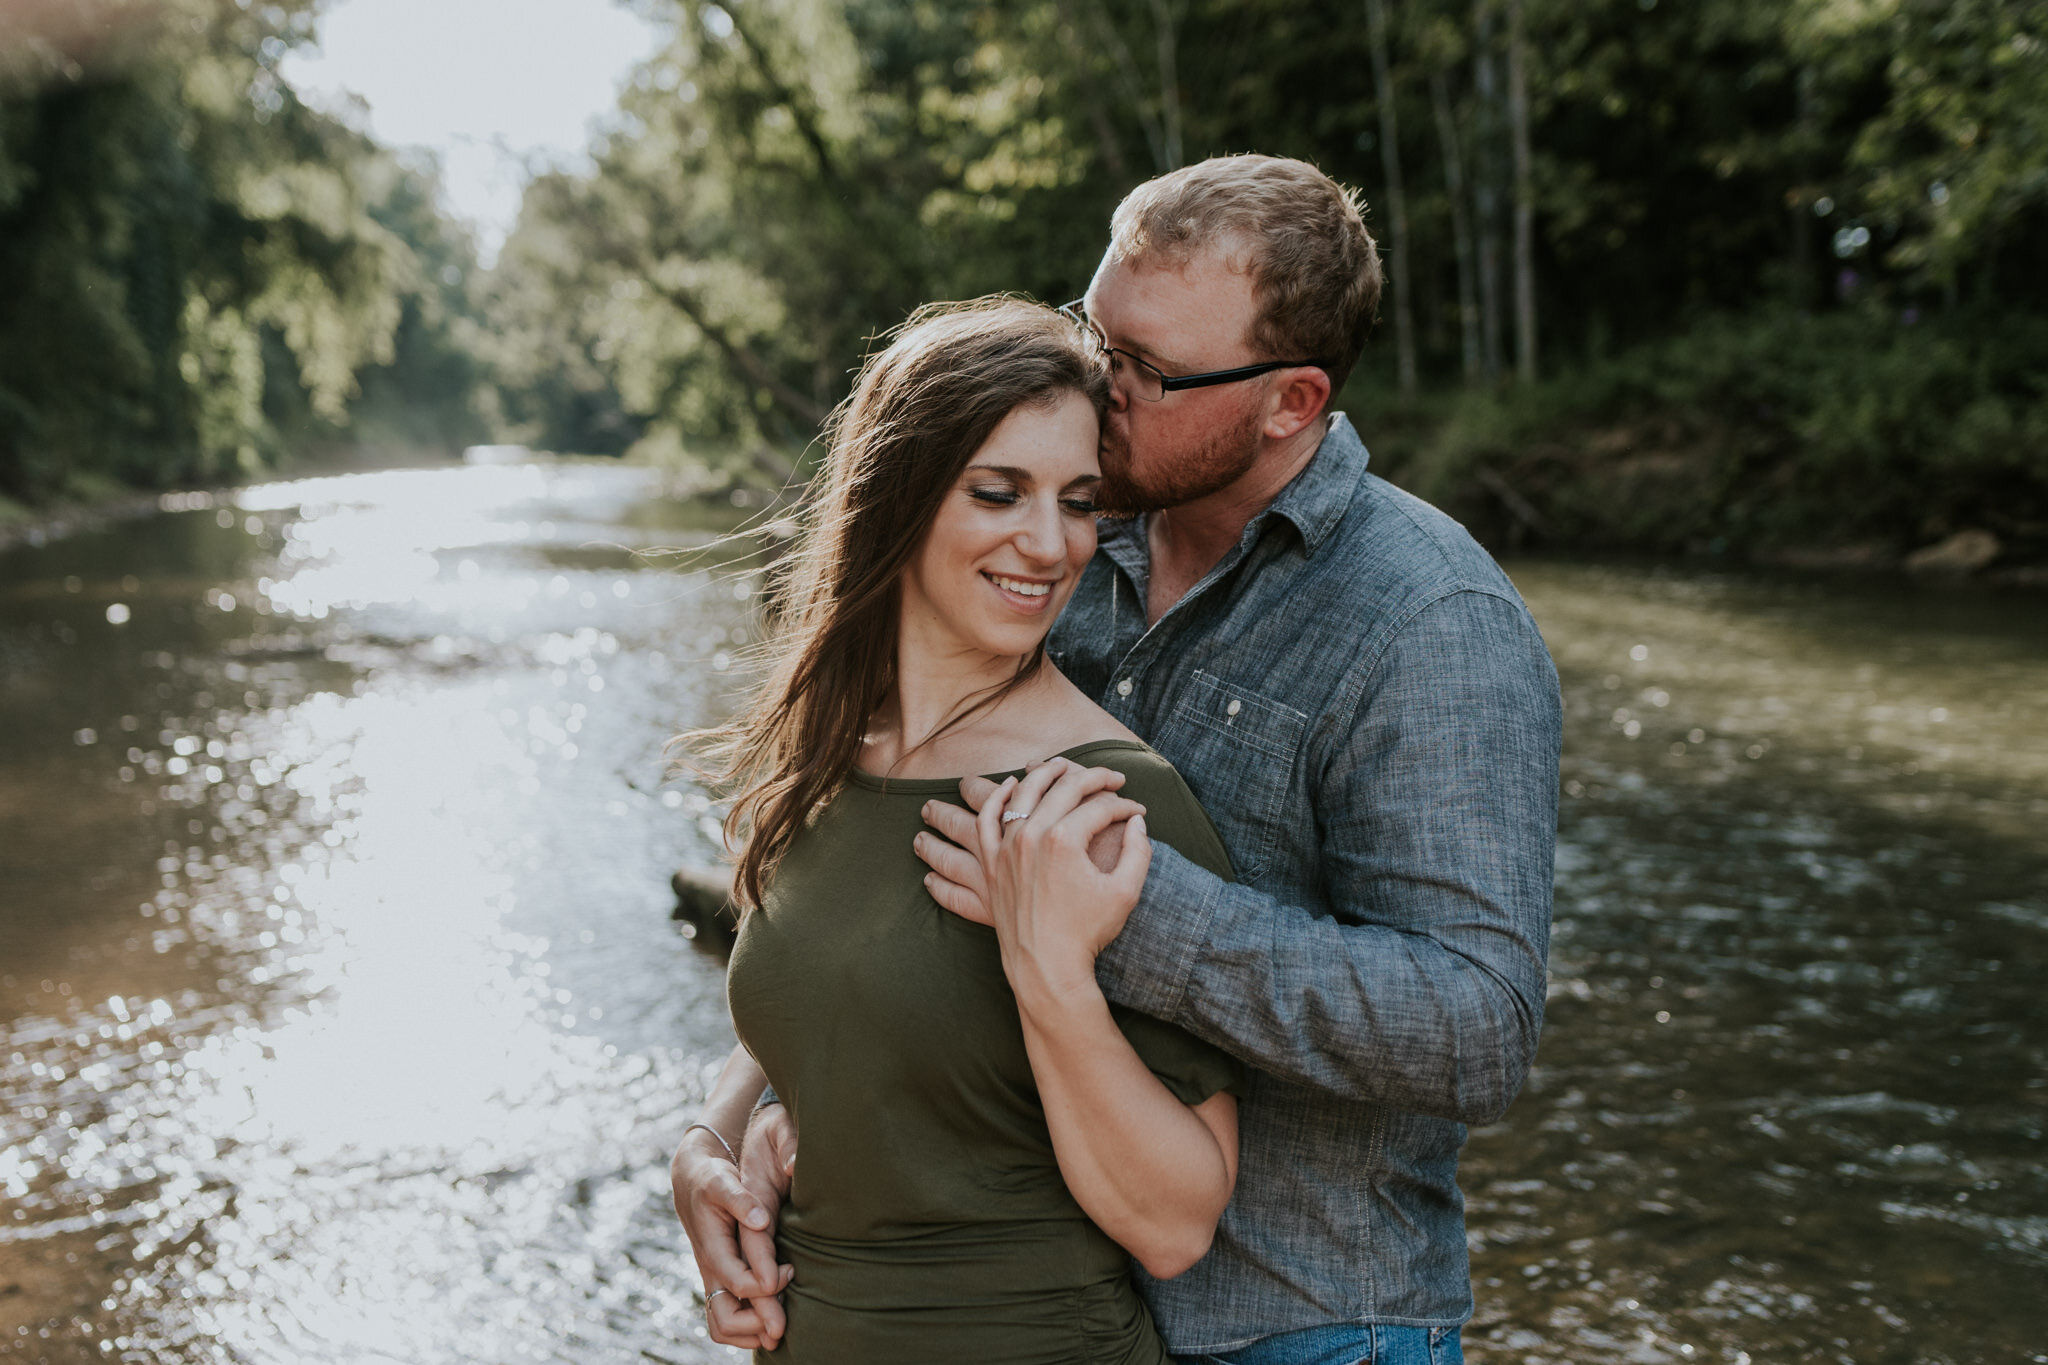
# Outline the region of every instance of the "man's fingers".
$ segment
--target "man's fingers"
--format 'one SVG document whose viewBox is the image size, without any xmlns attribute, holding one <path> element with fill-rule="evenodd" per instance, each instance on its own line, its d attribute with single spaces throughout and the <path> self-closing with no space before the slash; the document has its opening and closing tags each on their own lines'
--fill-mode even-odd
<svg viewBox="0 0 2048 1365">
<path fill-rule="evenodd" d="M 1142 893 L 1152 856 L 1152 850 L 1143 814 L 1132 817 L 1126 829 L 1122 856 L 1110 876 L 1113 889 L 1126 904 L 1134 906 Z"/>
<path fill-rule="evenodd" d="M 994 917 L 982 896 L 936 873 L 927 874 L 925 881 L 927 891 L 942 908 L 958 917 L 988 927 L 994 927 Z"/>
<path fill-rule="evenodd" d="M 983 883 L 982 865 L 976 853 L 980 843 L 977 819 L 949 805 L 934 803 L 940 808 L 967 819 L 971 833 L 967 847 L 948 841 L 929 831 L 921 834 L 913 840 L 914 851 L 934 872 L 979 894 Z"/>
<path fill-rule="evenodd" d="M 978 812 L 987 799 L 994 793 L 998 784 L 983 776 L 969 776 L 961 780 L 960 787 L 962 796 L 970 810 Z"/>
<path fill-rule="evenodd" d="M 1087 849 L 1088 858 L 1098 872 L 1105 874 L 1112 872 L 1121 858 L 1125 835 L 1126 825 L 1122 823 L 1114 823 L 1096 831 L 1090 838 Z"/>
<path fill-rule="evenodd" d="M 735 1283 L 728 1285 L 736 1294 L 749 1299 L 767 1299 L 779 1292 L 783 1282 L 782 1267 L 777 1260 L 773 1237 L 766 1233 L 743 1230 L 740 1235 L 740 1244 L 751 1273 L 746 1283 Z"/>
<path fill-rule="evenodd" d="M 943 838 L 972 852 L 978 844 L 977 816 L 979 804 L 972 810 L 963 809 L 945 801 L 933 800 L 925 804 L 922 812 L 924 820 Z M 983 794 L 982 803 L 997 790 L 993 784 L 989 784 L 989 791 Z M 970 781 L 986 783 L 986 779 L 973 777 Z"/>
</svg>

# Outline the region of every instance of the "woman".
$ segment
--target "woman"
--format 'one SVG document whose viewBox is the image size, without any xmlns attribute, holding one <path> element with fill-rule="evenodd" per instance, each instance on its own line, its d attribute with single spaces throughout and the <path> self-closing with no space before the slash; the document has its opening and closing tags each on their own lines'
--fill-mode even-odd
<svg viewBox="0 0 2048 1365">
<path fill-rule="evenodd" d="M 1226 876 L 1227 860 L 1214 830 L 1176 774 L 1044 661 L 1043 638 L 1093 554 L 1098 435 L 1107 379 L 1079 332 L 1050 310 L 1010 299 L 924 309 L 864 369 L 837 423 L 804 536 L 782 568 L 785 616 L 752 704 L 709 745 L 736 794 L 728 826 L 740 853 L 735 897 L 745 910 L 727 981 L 736 1032 L 796 1119 L 804 1150 L 777 1232 L 781 1258 L 794 1267 L 779 1346 L 772 1317 L 707 1282 L 714 1337 L 798 1364 L 1164 1365 L 1168 1358 L 1131 1280 L 1130 1258 L 1158 1277 L 1179 1274 L 1204 1253 L 1235 1181 L 1237 1065 L 1223 1053 L 1162 1022 L 1110 1009 L 1095 984 L 1093 958 L 1117 927 L 1078 921 L 1069 904 L 1023 904 L 993 932 L 945 913 L 928 897 L 912 846 L 926 801 L 957 800 L 961 775 L 1013 773 L 988 815 L 1087 840 L 1128 816 L 1133 822 L 1108 877 L 1141 882 L 1151 833 Z M 1074 784 L 1046 790 L 1069 761 L 1121 773 L 1122 796 L 1076 806 Z M 1060 758 L 1024 779 L 1017 770 L 1050 754 Z"/>
</svg>

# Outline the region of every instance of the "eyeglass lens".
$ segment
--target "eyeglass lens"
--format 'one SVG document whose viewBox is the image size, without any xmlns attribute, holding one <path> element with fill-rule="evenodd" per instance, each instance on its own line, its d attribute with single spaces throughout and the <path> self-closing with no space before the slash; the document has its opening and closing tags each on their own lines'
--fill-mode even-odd
<svg viewBox="0 0 2048 1365">
<path fill-rule="evenodd" d="M 1109 345 L 1103 334 L 1083 310 L 1082 300 L 1076 300 L 1057 309 L 1083 331 L 1109 361 L 1115 381 L 1132 395 L 1144 401 L 1159 402 L 1164 396 L 1164 376 L 1160 371 L 1120 350 Z"/>
</svg>

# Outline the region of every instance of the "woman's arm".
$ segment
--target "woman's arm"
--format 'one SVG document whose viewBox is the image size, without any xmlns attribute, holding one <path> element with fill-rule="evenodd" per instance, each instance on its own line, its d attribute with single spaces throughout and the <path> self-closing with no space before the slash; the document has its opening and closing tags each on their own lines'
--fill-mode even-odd
<svg viewBox="0 0 2048 1365">
<path fill-rule="evenodd" d="M 1235 1096 L 1222 1092 L 1192 1107 L 1181 1102 L 1153 1075 L 1118 1028 L 1098 988 L 1092 1001 L 1059 997 L 1041 988 L 1030 1005 L 1018 991 L 1026 1045 L 1064 1180 L 1085 1213 L 1158 1279 L 1170 1279 L 1191 1267 L 1207 1252 L 1234 1185 L 1237 1160 L 1237 1109 Z"/>
<path fill-rule="evenodd" d="M 784 1333 L 784 1317 L 776 1295 L 788 1283 L 788 1270 L 776 1264 L 772 1232 L 786 1183 L 757 1175 L 749 1181 L 732 1157 L 748 1133 L 749 1115 L 767 1080 L 744 1047 L 735 1047 L 714 1085 L 697 1122 L 709 1126 L 711 1133 L 698 1126 L 683 1134 L 671 1162 L 672 1198 L 698 1264 L 713 1339 L 728 1345 L 773 1350 Z"/>
<path fill-rule="evenodd" d="M 1157 1278 L 1169 1278 L 1189 1268 L 1206 1252 L 1234 1185 L 1237 1161 L 1236 1099 L 1222 1093 L 1191 1107 L 1179 1100 L 1153 1075 L 1117 1025 L 1095 980 L 1094 958 L 1119 926 L 1076 918 L 1074 909 L 1102 903 L 1101 887 L 1074 887 L 1020 875 L 1022 862 L 1047 845 L 1070 845 L 1084 852 L 1099 831 L 1128 816 L 1134 823 L 1115 868 L 1104 874 L 1082 857 L 1074 876 L 1118 884 L 1133 898 L 1144 877 L 1151 850 L 1134 804 L 1117 799 L 1083 803 L 1101 782 L 1062 759 L 1000 789 L 981 813 L 985 849 L 996 849 L 989 868 L 992 906 L 1006 973 L 1017 998 L 1027 1049 L 1063 1177 L 1083 1210 Z M 1001 814 L 1008 808 L 1030 813 L 1002 834 Z"/>
</svg>

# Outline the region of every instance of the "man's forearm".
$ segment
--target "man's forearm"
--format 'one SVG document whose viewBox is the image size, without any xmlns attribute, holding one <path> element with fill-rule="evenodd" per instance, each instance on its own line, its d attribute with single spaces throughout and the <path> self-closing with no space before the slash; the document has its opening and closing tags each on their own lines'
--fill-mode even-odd
<svg viewBox="0 0 2048 1365">
<path fill-rule="evenodd" d="M 1338 921 L 1217 878 L 1165 848 L 1155 848 L 1154 878 L 1124 934 L 1098 961 L 1098 977 L 1111 1000 L 1174 1022 L 1226 1049 L 1260 1070 L 1299 1085 L 1467 1123 L 1489 1123 L 1505 1109 L 1526 1076 L 1541 1025 L 1543 962 L 1537 943 L 1490 942 L 1488 963 L 1425 934 Z"/>
</svg>

